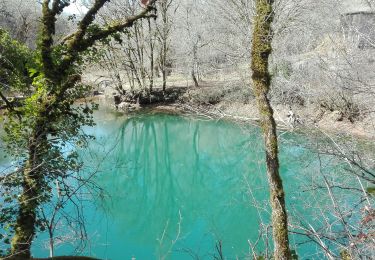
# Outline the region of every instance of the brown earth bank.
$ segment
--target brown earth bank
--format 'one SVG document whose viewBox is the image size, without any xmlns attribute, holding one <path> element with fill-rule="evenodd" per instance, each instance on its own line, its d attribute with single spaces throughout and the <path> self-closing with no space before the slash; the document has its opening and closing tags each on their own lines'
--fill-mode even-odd
<svg viewBox="0 0 375 260">
<path fill-rule="evenodd" d="M 176 86 L 168 87 L 164 93 L 161 88 L 155 88 L 151 91 L 137 92 L 132 93 L 129 91 L 121 95 L 113 91 L 110 93 L 92 93 L 88 96 L 77 100 L 77 103 L 92 102 L 99 103 L 105 106 L 110 106 L 121 112 L 127 113 L 145 108 L 149 111 L 178 114 L 182 113 L 193 114 L 213 119 L 223 119 L 248 122 L 253 124 L 258 121 L 259 116 L 255 100 L 251 93 L 250 88 L 239 87 L 235 82 L 230 86 L 213 82 L 208 82 L 199 87 L 185 86 Z M 277 98 L 270 97 L 274 99 L 273 106 L 275 119 L 280 129 L 307 131 L 313 130 L 336 135 L 350 135 L 359 138 L 375 140 L 375 113 L 363 113 L 354 120 L 345 117 L 342 112 L 335 110 L 330 110 L 313 103 L 299 102 L 295 103 L 281 102 L 277 102 Z M 5 110 L 0 108 L 0 116 L 5 115 Z"/>
<path fill-rule="evenodd" d="M 223 119 L 248 122 L 253 123 L 258 121 L 259 116 L 255 100 L 251 94 L 251 90 L 237 87 L 226 87 L 221 85 L 217 86 L 207 84 L 200 87 L 173 87 L 168 89 L 165 93 L 160 89 L 156 88 L 150 93 L 145 92 L 134 94 L 128 93 L 124 95 L 108 95 L 100 97 L 101 103 L 112 106 L 118 110 L 127 113 L 141 109 L 147 109 L 148 111 L 168 113 L 183 113 L 194 114 L 213 119 Z M 279 129 L 317 131 L 327 134 L 332 134 L 349 135 L 360 138 L 367 139 L 375 139 L 375 117 L 374 113 L 363 113 L 354 120 L 346 117 L 342 112 L 329 110 L 316 104 L 303 103 L 303 105 L 278 102 L 273 102 L 274 116 L 278 124 Z"/>
</svg>

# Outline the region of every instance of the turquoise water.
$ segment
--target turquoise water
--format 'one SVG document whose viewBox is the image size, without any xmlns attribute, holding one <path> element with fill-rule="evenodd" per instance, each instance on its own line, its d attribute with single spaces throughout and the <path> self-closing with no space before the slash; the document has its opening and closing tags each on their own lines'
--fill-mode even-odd
<svg viewBox="0 0 375 260">
<path fill-rule="evenodd" d="M 229 122 L 163 114 L 143 114 L 128 116 L 107 112 L 98 112 L 96 115 L 97 127 L 85 129 L 97 138 L 90 143 L 89 149 L 81 152 L 87 174 L 96 171 L 95 180 L 106 192 L 102 199 L 96 199 L 93 203 L 89 201 L 92 197 L 87 194 L 87 200 L 80 205 L 84 210 L 88 241 L 81 254 L 106 259 L 213 259 L 215 252 L 215 244 L 221 240 L 224 255 L 229 259 L 245 259 L 251 254 L 249 242 L 254 243 L 258 240 L 260 223 L 269 223 L 268 189 L 263 160 L 262 139 L 258 128 Z M 298 135 L 283 134 L 281 149 L 281 171 L 287 195 L 288 209 L 300 210 L 307 219 L 309 210 L 304 209 L 304 204 L 309 198 L 299 190 L 305 179 L 305 173 L 317 167 L 317 161 L 312 152 L 298 145 Z M 65 243 L 56 246 L 55 255 L 68 255 L 77 253 L 75 249 L 77 245 L 72 231 L 66 226 L 56 226 L 56 234 L 65 238 Z M 315 245 L 309 244 L 297 245 L 302 238 L 292 236 L 291 243 L 301 256 L 317 258 Z M 46 257 L 49 253 L 46 243 L 47 234 L 41 234 L 33 245 L 33 255 L 39 257 Z M 261 251 L 266 247 L 261 239 L 256 248 Z"/>
</svg>

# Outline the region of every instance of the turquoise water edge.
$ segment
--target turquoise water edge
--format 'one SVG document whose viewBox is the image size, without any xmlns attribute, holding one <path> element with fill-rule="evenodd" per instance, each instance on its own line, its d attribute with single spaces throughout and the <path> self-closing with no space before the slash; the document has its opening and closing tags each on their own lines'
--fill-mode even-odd
<svg viewBox="0 0 375 260">
<path fill-rule="evenodd" d="M 56 226 L 56 236 L 61 238 L 61 242 L 55 245 L 55 255 L 67 255 L 78 254 L 107 259 L 212 259 L 217 252 L 215 247 L 220 240 L 226 259 L 251 259 L 252 255 L 250 244 L 256 244 L 255 248 L 260 252 L 266 250 L 264 241 L 259 235 L 261 223 L 269 224 L 270 220 L 269 198 L 261 134 L 257 127 L 225 121 L 207 120 L 202 118 L 156 113 L 145 113 L 128 116 L 107 111 L 99 111 L 95 113 L 96 127 L 84 129 L 97 138 L 89 144 L 89 149 L 80 152 L 87 174 L 95 173 L 95 182 L 105 191 L 100 199 L 89 195 L 81 205 L 86 225 L 87 239 L 83 247 L 73 231 L 64 226 Z M 301 190 L 318 167 L 319 163 L 314 152 L 300 145 L 304 138 L 287 132 L 282 139 L 280 151 L 281 173 L 284 180 L 288 210 L 298 211 L 308 220 L 313 209 L 305 207 L 311 198 Z M 292 234 L 291 243 L 301 259 L 319 259 L 316 246 L 310 243 L 300 243 L 305 239 Z M 45 257 L 49 255 L 47 234 L 41 233 L 33 244 L 32 252 L 35 257 Z M 320 204 L 326 200 L 321 198 Z"/>
</svg>

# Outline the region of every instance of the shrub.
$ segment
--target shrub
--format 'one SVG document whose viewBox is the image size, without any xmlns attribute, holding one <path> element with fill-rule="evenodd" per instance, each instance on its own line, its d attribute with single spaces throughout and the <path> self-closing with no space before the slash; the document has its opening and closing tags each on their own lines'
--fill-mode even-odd
<svg viewBox="0 0 375 260">
<path fill-rule="evenodd" d="M 351 96 L 343 92 L 337 92 L 337 93 L 332 95 L 332 94 L 325 95 L 320 98 L 319 104 L 322 109 L 323 107 L 323 110 L 332 112 L 337 111 L 342 114 L 342 119 L 346 118 L 347 119 L 352 123 L 359 119 L 359 118 L 361 114 L 361 110 L 359 106 L 353 99 Z"/>
</svg>

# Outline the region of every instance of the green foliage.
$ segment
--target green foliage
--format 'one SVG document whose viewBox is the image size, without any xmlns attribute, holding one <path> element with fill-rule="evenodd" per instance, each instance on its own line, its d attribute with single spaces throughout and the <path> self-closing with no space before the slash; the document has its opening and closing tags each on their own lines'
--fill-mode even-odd
<svg viewBox="0 0 375 260">
<path fill-rule="evenodd" d="M 11 252 L 19 257 L 30 258 L 30 244 L 36 233 L 36 227 L 43 228 L 39 210 L 45 203 L 53 201 L 52 187 L 56 180 L 64 184 L 64 196 L 71 200 L 71 195 L 88 183 L 86 179 L 79 187 L 74 187 L 73 182 L 77 183 L 79 172 L 83 165 L 78 156 L 78 149 L 87 146 L 88 140 L 93 138 L 82 131 L 82 126 L 94 126 L 92 115 L 97 106 L 93 104 L 76 104 L 77 99 L 83 96 L 88 90 L 87 86 L 80 84 L 80 75 L 85 61 L 92 61 L 99 57 L 101 50 L 94 48 L 96 43 L 109 44 L 110 36 L 133 25 L 134 21 L 143 17 L 154 8 L 148 7 L 137 16 L 131 17 L 123 22 L 110 25 L 105 29 L 93 24 L 96 13 L 108 0 L 96 1 L 85 17 L 79 22 L 77 31 L 60 44 L 54 44 L 55 29 L 57 16 L 61 14 L 65 6 L 69 5 L 70 1 L 64 0 L 51 5 L 45 0 L 42 4 L 42 13 L 37 48 L 34 52 L 12 40 L 2 30 L 0 35 L 4 56 L 0 56 L 4 65 L 0 75 L 7 85 L 22 90 L 27 89 L 31 91 L 22 91 L 25 97 L 23 104 L 15 110 L 13 106 L 8 106 L 8 113 L 4 125 L 6 135 L 4 139 L 6 149 L 13 158 L 13 166 L 1 175 L 0 202 L 4 204 L 0 209 L 1 223 L 10 225 L 10 233 L 15 232 L 11 244 Z M 20 79 L 21 85 L 15 79 Z"/>
<path fill-rule="evenodd" d="M 24 45 L 12 39 L 6 31 L 0 28 L 0 90 L 15 91 L 24 91 L 28 88 L 29 80 L 28 70 L 33 67 L 33 52 Z"/>
<path fill-rule="evenodd" d="M 346 250 L 342 250 L 340 253 L 340 259 L 345 260 L 350 260 L 352 259 L 349 252 Z"/>
<path fill-rule="evenodd" d="M 92 117 L 93 111 L 97 109 L 97 105 L 87 103 L 75 104 L 76 100 L 84 96 L 89 91 L 90 87 L 79 83 L 80 64 L 84 55 L 91 56 L 91 52 L 85 52 L 63 72 L 54 78 L 47 77 L 41 52 L 33 52 L 17 42 L 12 40 L 5 32 L 1 31 L 0 47 L 3 53 L 1 61 L 5 62 L 12 61 L 12 66 L 1 68 L 2 81 L 6 83 L 10 90 L 16 91 L 26 98 L 16 112 L 9 110 L 4 120 L 4 126 L 5 134 L 3 138 L 6 151 L 13 160 L 13 165 L 0 180 L 2 184 L 0 188 L 1 205 L 0 210 L 0 226 L 6 233 L 0 240 L 4 244 L 14 235 L 19 209 L 16 205 L 22 198 L 19 193 L 26 180 L 24 172 L 28 170 L 30 159 L 36 156 L 37 160 L 32 163 L 37 165 L 38 181 L 30 180 L 30 183 L 35 183 L 34 187 L 39 197 L 34 201 L 36 205 L 42 205 L 52 199 L 52 190 L 57 179 L 63 183 L 74 177 L 83 165 L 78 155 L 78 149 L 84 148 L 92 137 L 82 131 L 82 126 L 93 126 L 94 122 Z M 64 61 L 66 48 L 58 46 L 51 53 L 53 67 L 58 66 Z M 37 210 L 36 228 L 43 229 L 43 224 Z M 37 152 L 33 155 L 30 146 L 37 141 Z M 69 196 L 73 191 L 66 191 L 65 196 Z"/>
</svg>

